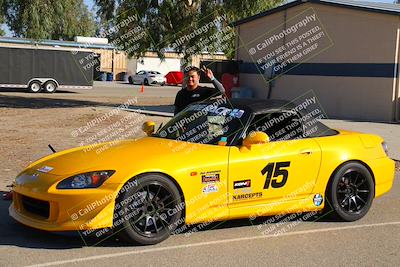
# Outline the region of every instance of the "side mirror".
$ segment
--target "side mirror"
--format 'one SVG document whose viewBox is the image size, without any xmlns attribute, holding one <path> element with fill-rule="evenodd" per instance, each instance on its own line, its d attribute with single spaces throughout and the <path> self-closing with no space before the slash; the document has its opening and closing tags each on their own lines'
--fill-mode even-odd
<svg viewBox="0 0 400 267">
<path fill-rule="evenodd" d="M 269 137 L 266 133 L 259 131 L 252 131 L 254 132 L 250 132 L 248 136 L 243 140 L 242 145 L 243 146 L 250 149 L 251 146 L 257 144 L 265 144 L 269 142 Z"/>
<path fill-rule="evenodd" d="M 142 126 L 142 130 L 148 135 L 146 136 L 150 136 L 154 133 L 155 129 L 155 123 L 152 121 L 147 121 L 145 122 L 144 122 Z"/>
</svg>

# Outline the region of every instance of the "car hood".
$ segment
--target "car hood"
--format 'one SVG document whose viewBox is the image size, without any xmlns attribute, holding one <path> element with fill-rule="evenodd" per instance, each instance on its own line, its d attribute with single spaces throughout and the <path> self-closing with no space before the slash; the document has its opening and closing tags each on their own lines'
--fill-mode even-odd
<svg viewBox="0 0 400 267">
<path fill-rule="evenodd" d="M 31 164 L 28 169 L 60 176 L 71 175 L 88 171 L 101 170 L 109 170 L 126 169 L 130 166 L 138 166 L 142 163 L 150 161 L 154 162 L 155 158 L 170 157 L 175 154 L 173 149 L 176 145 L 177 141 L 153 137 L 145 137 L 138 140 L 126 140 L 115 143 L 112 142 L 76 148 L 59 152 L 43 158 Z M 184 142 L 177 143 L 185 143 L 185 148 L 200 145 Z"/>
</svg>

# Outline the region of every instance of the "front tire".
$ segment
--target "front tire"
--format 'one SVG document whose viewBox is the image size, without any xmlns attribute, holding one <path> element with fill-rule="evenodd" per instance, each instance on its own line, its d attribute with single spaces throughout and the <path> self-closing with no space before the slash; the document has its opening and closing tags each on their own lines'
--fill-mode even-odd
<svg viewBox="0 0 400 267">
<path fill-rule="evenodd" d="M 375 187 L 373 177 L 366 167 L 359 163 L 354 162 L 348 163 L 340 167 L 335 173 L 328 186 L 327 197 L 328 202 L 325 206 L 329 207 L 329 202 L 332 207 L 335 214 L 341 220 L 350 222 L 358 220 L 365 216 L 372 204 L 375 193 Z"/>
<path fill-rule="evenodd" d="M 144 79 L 144 85 L 149 85 L 148 79 Z"/>
<path fill-rule="evenodd" d="M 118 223 L 117 228 L 119 236 L 124 240 L 130 243 L 138 243 L 144 245 L 150 245 L 159 243 L 168 238 L 181 222 L 178 221 L 182 218 L 183 210 L 183 203 L 179 192 L 175 185 L 171 180 L 164 176 L 159 174 L 149 174 L 135 179 L 132 187 L 124 185 L 127 189 L 122 189 L 117 201 L 114 218 L 114 225 Z"/>
</svg>

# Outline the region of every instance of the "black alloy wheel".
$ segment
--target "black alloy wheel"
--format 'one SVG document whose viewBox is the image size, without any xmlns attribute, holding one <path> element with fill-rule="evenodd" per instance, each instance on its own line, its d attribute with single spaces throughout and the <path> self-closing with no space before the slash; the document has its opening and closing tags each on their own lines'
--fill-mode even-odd
<svg viewBox="0 0 400 267">
<path fill-rule="evenodd" d="M 375 193 L 375 187 L 372 175 L 370 173 L 366 167 L 359 163 L 352 162 L 344 165 L 337 170 L 331 181 L 327 194 L 328 201 L 332 206 L 335 213 L 339 218 L 345 221 L 354 221 L 362 218 L 368 211 L 372 204 Z"/>
<path fill-rule="evenodd" d="M 125 240 L 131 243 L 137 243 L 145 245 L 156 244 L 166 239 L 179 225 L 178 221 L 181 219 L 183 212 L 183 204 L 179 192 L 174 183 L 164 176 L 157 174 L 151 174 L 136 179 L 137 185 L 127 190 L 120 196 L 115 213 L 114 224 L 121 223 L 121 227 L 120 236 Z"/>
</svg>

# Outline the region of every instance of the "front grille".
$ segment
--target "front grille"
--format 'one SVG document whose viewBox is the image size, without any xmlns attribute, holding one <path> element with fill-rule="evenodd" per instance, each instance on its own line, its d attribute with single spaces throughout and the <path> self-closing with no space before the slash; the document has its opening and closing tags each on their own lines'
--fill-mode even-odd
<svg viewBox="0 0 400 267">
<path fill-rule="evenodd" d="M 50 210 L 50 206 L 49 202 L 36 199 L 25 196 L 21 196 L 22 202 L 22 203 L 24 210 L 31 213 L 45 218 L 49 218 Z"/>
</svg>

